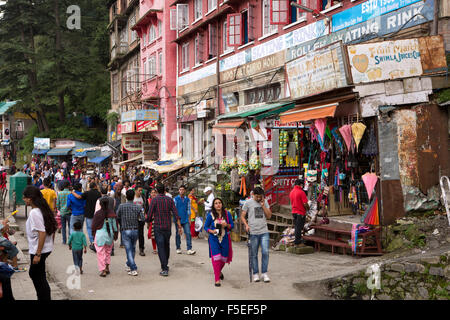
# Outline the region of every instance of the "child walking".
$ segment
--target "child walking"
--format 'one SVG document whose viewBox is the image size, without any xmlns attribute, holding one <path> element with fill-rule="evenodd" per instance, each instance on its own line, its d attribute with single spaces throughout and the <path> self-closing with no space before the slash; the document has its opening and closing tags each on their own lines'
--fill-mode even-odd
<svg viewBox="0 0 450 320">
<path fill-rule="evenodd" d="M 74 223 L 74 230 L 71 234 L 69 238 L 68 244 L 69 246 L 69 250 L 72 250 L 74 265 L 80 269 L 80 274 L 83 274 L 82 266 L 83 262 L 82 258 L 83 252 L 84 247 L 84 253 L 88 252 L 87 251 L 87 243 L 85 234 L 82 231 L 82 223 L 78 221 Z"/>
</svg>

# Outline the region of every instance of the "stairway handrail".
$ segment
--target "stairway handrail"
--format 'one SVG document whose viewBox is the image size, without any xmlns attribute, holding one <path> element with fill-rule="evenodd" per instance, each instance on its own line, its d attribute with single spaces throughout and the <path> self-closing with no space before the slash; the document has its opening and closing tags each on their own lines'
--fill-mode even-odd
<svg viewBox="0 0 450 320">
<path fill-rule="evenodd" d="M 184 172 L 191 167 L 195 165 L 197 165 L 204 161 L 203 157 L 202 159 L 197 160 L 185 167 L 180 169 L 173 174 L 168 176 L 168 177 L 162 180 L 161 183 L 163 184 L 170 179 L 177 176 L 183 172 Z"/>
</svg>

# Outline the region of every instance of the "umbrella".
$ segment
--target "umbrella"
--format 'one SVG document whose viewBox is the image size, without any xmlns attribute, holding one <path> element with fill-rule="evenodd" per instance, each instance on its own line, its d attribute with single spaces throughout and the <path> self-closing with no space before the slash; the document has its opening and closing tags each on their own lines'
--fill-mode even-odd
<svg viewBox="0 0 450 320">
<path fill-rule="evenodd" d="M 376 174 L 374 173 L 365 173 L 362 177 L 362 179 L 364 183 L 368 194 L 369 200 L 370 200 L 375 186 L 377 182 L 378 178 Z"/>
<path fill-rule="evenodd" d="M 250 282 L 252 282 L 253 271 L 252 262 L 252 254 L 250 238 L 250 234 L 248 232 L 247 234 L 248 238 L 247 239 L 248 252 L 249 258 L 249 272 Z"/>
<path fill-rule="evenodd" d="M 324 143 L 326 122 L 326 118 L 322 118 L 320 119 L 316 119 L 314 124 L 318 131 L 318 140 L 321 146 L 321 149 L 324 150 Z"/>
<path fill-rule="evenodd" d="M 376 196 L 375 196 L 368 208 L 366 209 L 365 213 L 361 219 L 361 223 L 362 222 L 368 225 L 379 225 L 379 219 L 378 204 L 378 200 Z"/>
<path fill-rule="evenodd" d="M 366 127 L 363 123 L 357 122 L 359 123 L 355 123 L 351 126 L 353 137 L 354 138 L 357 150 L 360 142 L 364 134 Z"/>
<path fill-rule="evenodd" d="M 344 140 L 347 147 L 347 151 L 349 152 L 351 147 L 352 135 L 352 129 L 350 125 L 345 125 L 340 128 L 339 127 L 339 132 L 340 132 Z"/>
</svg>

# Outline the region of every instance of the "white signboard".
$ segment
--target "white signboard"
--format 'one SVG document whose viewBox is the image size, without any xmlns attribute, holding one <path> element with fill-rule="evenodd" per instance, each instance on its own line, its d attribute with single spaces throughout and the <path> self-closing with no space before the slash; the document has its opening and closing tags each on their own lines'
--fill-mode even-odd
<svg viewBox="0 0 450 320">
<path fill-rule="evenodd" d="M 353 81 L 355 84 L 409 77 L 419 76 L 423 73 L 420 56 L 419 47 L 419 43 L 417 39 L 405 39 L 407 40 L 387 41 L 358 45 L 348 46 L 348 51 Z"/>
<path fill-rule="evenodd" d="M 347 86 L 347 78 L 344 63 L 344 51 L 340 43 L 338 43 L 327 48 L 312 52 L 291 62 L 286 65 L 286 71 L 289 83 L 291 94 L 291 98 L 295 99 L 328 91 L 334 89 Z"/>
</svg>

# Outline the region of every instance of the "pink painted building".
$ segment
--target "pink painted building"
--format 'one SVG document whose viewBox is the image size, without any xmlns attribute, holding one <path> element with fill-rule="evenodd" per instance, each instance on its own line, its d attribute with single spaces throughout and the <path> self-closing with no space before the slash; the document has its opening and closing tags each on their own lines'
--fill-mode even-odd
<svg viewBox="0 0 450 320">
<path fill-rule="evenodd" d="M 176 133 L 177 132 L 176 109 L 176 44 L 172 42 L 176 37 L 176 31 L 170 30 L 170 13 L 168 1 L 160 0 L 140 0 L 139 17 L 135 25 L 132 29 L 136 31 L 140 40 L 140 70 L 139 75 L 141 90 L 141 95 L 140 100 L 142 109 L 157 109 L 159 113 L 158 131 L 152 131 L 153 136 L 159 141 L 159 159 L 163 159 L 178 152 Z"/>
</svg>

